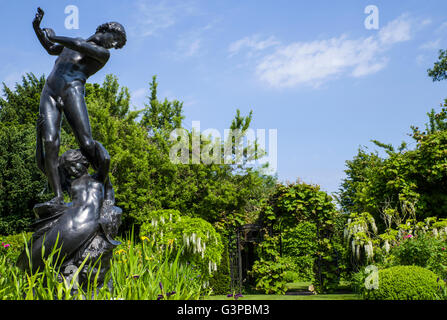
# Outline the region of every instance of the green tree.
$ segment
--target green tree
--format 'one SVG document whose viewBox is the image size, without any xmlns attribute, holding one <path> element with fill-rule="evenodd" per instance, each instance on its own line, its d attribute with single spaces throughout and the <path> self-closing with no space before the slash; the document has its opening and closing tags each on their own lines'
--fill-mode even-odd
<svg viewBox="0 0 447 320">
<path fill-rule="evenodd" d="M 35 134 L 35 128 L 31 125 L 20 125 L 0 126 L 0 144 L 1 148 L 0 155 L 0 234 L 4 235 L 17 233 L 27 228 L 34 218 L 32 209 L 35 204 L 41 202 L 46 199 L 45 194 L 46 181 L 38 169 L 34 158 Z"/>
<path fill-rule="evenodd" d="M 28 73 L 22 77 L 22 84 L 16 83 L 15 89 L 11 89 L 3 82 L 3 94 L 4 98 L 0 98 L 0 122 L 2 125 L 23 124 L 35 124 L 38 116 L 39 109 L 40 95 L 45 83 L 45 76 L 38 78 L 32 73 Z"/>
<path fill-rule="evenodd" d="M 434 63 L 434 65 L 432 69 L 428 69 L 427 71 L 429 76 L 430 77 L 435 81 L 439 81 L 447 79 L 447 50 L 442 50 L 442 48 L 439 52 L 438 61 Z"/>
</svg>

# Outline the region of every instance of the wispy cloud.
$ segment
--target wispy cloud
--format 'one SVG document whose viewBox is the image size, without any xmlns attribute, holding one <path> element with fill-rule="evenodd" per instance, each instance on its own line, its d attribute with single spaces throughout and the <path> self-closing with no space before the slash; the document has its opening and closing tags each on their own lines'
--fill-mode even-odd
<svg viewBox="0 0 447 320">
<path fill-rule="evenodd" d="M 436 50 L 440 49 L 440 48 L 441 39 L 438 39 L 434 40 L 428 41 L 424 43 L 419 47 L 420 49 L 429 50 Z"/>
<path fill-rule="evenodd" d="M 4 82 L 6 86 L 10 88 L 14 88 L 17 83 L 21 83 L 22 81 L 23 76 L 24 76 L 31 71 L 27 70 L 17 71 L 13 71 L 9 73 L 4 76 L 2 82 Z"/>
<path fill-rule="evenodd" d="M 444 33 L 447 29 L 447 21 L 444 22 L 439 25 L 439 27 L 437 27 L 436 32 L 439 33 Z"/>
<path fill-rule="evenodd" d="M 403 15 L 389 23 L 373 36 L 355 39 L 350 39 L 345 35 L 329 39 L 306 42 L 296 42 L 280 46 L 275 38 L 267 39 L 263 42 L 254 40 L 250 38 L 245 38 L 235 42 L 229 48 L 230 56 L 245 47 L 255 50 L 262 50 L 273 45 L 275 49 L 273 53 L 262 55 L 258 60 L 255 68 L 258 78 L 272 87 L 292 87 L 300 85 L 308 85 L 316 87 L 329 80 L 342 76 L 361 77 L 375 73 L 385 68 L 390 59 L 385 54 L 396 44 L 410 40 L 412 36 L 412 22 L 407 15 Z"/>
<path fill-rule="evenodd" d="M 217 20 L 215 20 L 203 26 L 192 28 L 192 29 L 179 34 L 175 43 L 175 49 L 166 53 L 168 55 L 177 60 L 181 60 L 187 58 L 201 56 L 207 52 L 206 44 L 209 37 L 208 33 L 211 31 L 217 22 Z"/>
<path fill-rule="evenodd" d="M 261 39 L 261 35 L 257 34 L 258 35 L 249 36 L 231 43 L 228 49 L 229 53 L 230 53 L 230 57 L 238 53 L 244 49 L 248 50 L 249 54 L 255 52 L 264 50 L 270 47 L 279 45 L 280 43 L 275 37 L 271 36 L 265 39 Z"/>
<path fill-rule="evenodd" d="M 385 27 L 381 28 L 378 34 L 378 39 L 381 45 L 390 45 L 401 42 L 407 41 L 411 39 L 411 31 L 412 25 L 408 15 L 405 14 L 392 21 L 388 23 Z"/>
<path fill-rule="evenodd" d="M 164 0 L 160 1 L 148 0 L 150 1 L 138 0 L 133 4 L 136 8 L 135 19 L 135 27 L 133 30 L 133 35 L 143 37 L 158 35 L 160 31 L 171 27 L 178 23 L 178 21 L 187 16 L 195 14 L 197 12 L 197 8 L 194 2 L 190 1 L 168 1 Z"/>
</svg>

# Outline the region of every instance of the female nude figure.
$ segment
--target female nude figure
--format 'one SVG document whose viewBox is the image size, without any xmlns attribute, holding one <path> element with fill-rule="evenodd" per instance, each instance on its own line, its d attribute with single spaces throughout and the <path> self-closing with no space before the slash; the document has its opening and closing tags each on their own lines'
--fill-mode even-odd
<svg viewBox="0 0 447 320">
<path fill-rule="evenodd" d="M 102 68 L 110 57 L 109 48 L 122 48 L 126 42 L 126 34 L 123 26 L 116 22 L 105 23 L 97 28 L 96 33 L 86 40 L 79 38 L 72 38 L 56 36 L 53 30 L 48 28 L 41 29 L 40 24 L 45 12 L 39 8 L 33 23 L 33 27 L 40 42 L 49 54 L 58 56 L 53 69 L 48 77 L 42 92 L 40 101 L 38 135 L 43 141 L 43 156 L 37 155 L 39 168 L 45 173 L 55 196 L 49 203 L 63 204 L 63 192 L 57 165 L 60 142 L 61 114 L 64 114 L 73 131 L 82 152 L 95 170 L 105 160 L 101 158 L 101 152 L 98 151 L 98 143 L 93 140 L 86 106 L 84 98 L 86 80 Z M 108 177 L 105 183 L 110 183 Z"/>
<path fill-rule="evenodd" d="M 108 174 L 110 162 L 110 158 L 105 148 L 97 141 L 97 150 L 104 161 L 100 163 L 97 172 L 90 176 L 88 172 L 89 162 L 79 149 L 75 150 L 69 150 L 60 157 L 59 164 L 60 169 L 67 182 L 63 184 L 68 187 L 72 202 L 62 206 L 54 203 L 46 203 L 42 210 L 49 216 L 36 221 L 33 225 L 35 231 L 28 246 L 30 253 L 29 257 L 24 250 L 18 260 L 18 266 L 24 270 L 29 270 L 31 261 L 32 270 L 35 271 L 39 268 L 43 269 L 42 246 L 46 248 L 44 257 L 48 255 L 56 244 L 60 250 L 60 254 L 64 259 L 64 265 L 70 264 L 76 266 L 81 263 L 86 252 L 90 252 L 92 258 L 98 258 L 99 254 L 109 251 L 119 243 L 111 239 L 116 234 L 118 226 L 117 221 L 121 214 L 121 210 L 113 205 L 113 200 L 105 199 L 107 185 L 105 184 Z M 97 241 L 91 246 L 96 237 Z"/>
</svg>

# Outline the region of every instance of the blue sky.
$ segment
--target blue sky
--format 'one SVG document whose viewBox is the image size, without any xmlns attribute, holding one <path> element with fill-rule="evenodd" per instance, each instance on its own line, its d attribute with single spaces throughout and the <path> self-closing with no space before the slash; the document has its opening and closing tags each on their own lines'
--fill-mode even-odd
<svg viewBox="0 0 447 320">
<path fill-rule="evenodd" d="M 43 7 L 46 14 L 41 26 L 53 28 L 57 35 L 89 37 L 100 23 L 116 20 L 125 26 L 128 34 L 128 43 L 122 50 L 113 51 L 109 63 L 88 81 L 101 83 L 108 72 L 117 75 L 120 83 L 131 90 L 133 107 L 142 108 L 149 91 L 148 83 L 155 74 L 159 81 L 159 97 L 184 101 L 185 127 L 191 127 L 192 121 L 200 121 L 201 129 L 214 128 L 223 133 L 229 126 L 237 108 L 245 115 L 252 109 L 254 118 L 252 124 L 253 129 L 277 129 L 277 166 L 279 179 L 293 181 L 299 178 L 307 182 L 319 184 L 324 190 L 332 192 L 337 190 L 344 175 L 345 161 L 352 159 L 361 145 L 374 149 L 371 139 L 398 145 L 402 140 L 411 141 L 407 135 L 411 125 L 423 126 L 427 119 L 426 114 L 431 108 L 437 109 L 446 96 L 447 83 L 433 83 L 426 72 L 437 58 L 439 49 L 447 46 L 447 1 L 320 1 L 270 1 L 264 0 L 226 1 L 162 1 L 158 0 L 104 1 L 69 0 L 11 1 L 2 0 L 0 27 L 4 31 L 0 51 L 0 80 L 11 86 L 26 72 L 49 75 L 55 58 L 48 56 L 35 37 L 31 25 L 37 6 Z M 379 30 L 367 29 L 363 24 L 368 15 L 363 12 L 368 4 L 379 8 Z M 67 15 L 64 11 L 67 5 L 75 5 L 79 10 L 79 29 L 67 29 L 64 24 Z"/>
</svg>

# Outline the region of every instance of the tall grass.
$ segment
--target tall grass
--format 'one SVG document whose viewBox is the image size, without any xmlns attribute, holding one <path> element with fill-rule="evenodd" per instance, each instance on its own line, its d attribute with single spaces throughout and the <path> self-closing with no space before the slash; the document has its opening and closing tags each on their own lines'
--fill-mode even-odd
<svg viewBox="0 0 447 320">
<path fill-rule="evenodd" d="M 132 233 L 131 237 L 121 241 L 124 242 L 115 249 L 109 270 L 105 277 L 104 285 L 99 288 L 97 276 L 91 272 L 93 266 L 89 265 L 89 271 L 88 281 L 81 285 L 77 284 L 79 272 L 87 262 L 88 256 L 84 261 L 82 265 L 69 280 L 60 275 L 60 264 L 63 259 L 60 255 L 60 251 L 55 245 L 51 250 L 50 254 L 44 259 L 44 267 L 34 272 L 23 272 L 14 265 L 18 254 L 13 249 L 0 247 L 0 299 L 13 300 L 82 300 L 86 299 L 103 300 L 137 300 L 198 299 L 210 293 L 204 287 L 198 270 L 187 263 L 181 263 L 179 259 L 181 251 L 174 251 L 173 246 L 161 247 L 156 247 L 149 238 L 143 237 L 140 242 L 135 240 Z M 24 240 L 26 250 L 26 240 Z"/>
</svg>

